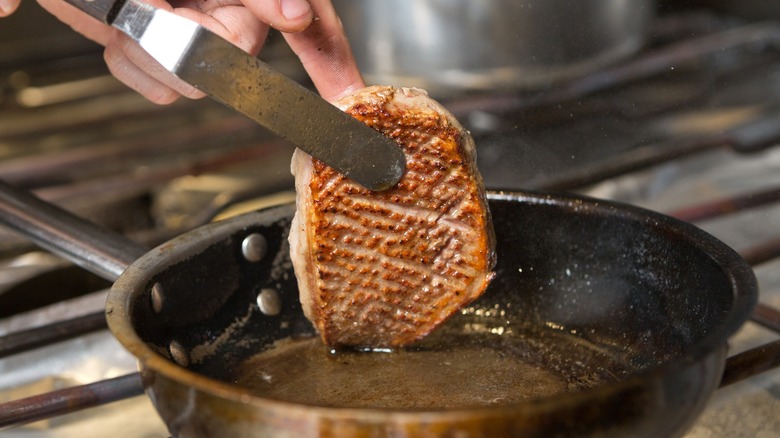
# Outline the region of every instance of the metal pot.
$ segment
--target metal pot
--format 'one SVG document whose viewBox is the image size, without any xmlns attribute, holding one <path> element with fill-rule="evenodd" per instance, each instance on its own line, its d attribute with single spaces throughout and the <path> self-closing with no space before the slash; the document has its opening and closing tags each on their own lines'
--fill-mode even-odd
<svg viewBox="0 0 780 438">
<path fill-rule="evenodd" d="M 181 437 L 420 436 L 674 436 L 682 433 L 694 420 L 719 382 L 723 370 L 727 338 L 743 324 L 757 300 L 756 280 L 749 266 L 730 248 L 694 226 L 639 208 L 579 197 L 536 193 L 491 193 L 489 199 L 498 241 L 497 277 L 483 296 L 440 329 L 467 339 L 477 332 L 498 343 L 490 348 L 498 354 L 516 356 L 522 369 L 543 369 L 564 379 L 568 389 L 508 403 L 491 404 L 492 390 L 482 389 L 484 402 L 448 408 L 444 399 L 410 408 L 307 403 L 262 396 L 260 386 L 287 385 L 311 376 L 254 377 L 262 363 L 254 360 L 280 339 L 313 335 L 313 329 L 301 312 L 286 239 L 295 205 L 288 204 L 205 226 L 144 254 L 120 275 L 110 293 L 105 312 L 110 328 L 119 341 L 138 358 L 147 392 L 173 435 Z M 0 184 L 0 219 L 46 246 L 56 248 L 111 279 L 136 249 L 105 233 L 94 235 L 79 220 Z M 426 397 L 432 388 L 408 385 L 400 378 L 388 389 L 415 400 Z M 443 376 L 452 391 L 461 390 L 480 369 L 474 368 L 463 378 Z M 347 376 L 352 383 L 371 382 L 373 375 L 352 373 Z M 300 360 L 298 356 L 282 365 L 293 370 Z M 451 353 L 446 361 L 460 361 L 460 357 Z"/>
<path fill-rule="evenodd" d="M 655 14 L 655 2 L 651 0 L 425 0 L 333 0 L 349 37 L 359 66 L 369 82 L 423 87 L 436 94 L 460 90 L 477 89 L 546 87 L 555 82 L 581 75 L 631 54 L 643 45 L 646 32 Z"/>
</svg>

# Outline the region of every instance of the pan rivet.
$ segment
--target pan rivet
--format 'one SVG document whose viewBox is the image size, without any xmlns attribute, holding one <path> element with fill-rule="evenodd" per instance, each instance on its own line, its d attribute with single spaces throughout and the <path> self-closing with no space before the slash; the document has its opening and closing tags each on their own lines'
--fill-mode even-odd
<svg viewBox="0 0 780 438">
<path fill-rule="evenodd" d="M 164 299 L 163 287 L 160 283 L 156 283 L 152 286 L 151 293 L 151 301 L 153 310 L 157 313 L 161 312 L 163 307 Z"/>
<path fill-rule="evenodd" d="M 242 253 L 246 260 L 252 262 L 257 262 L 263 259 L 267 251 L 267 242 L 264 236 L 254 232 L 245 238 L 242 243 Z"/>
<path fill-rule="evenodd" d="M 282 304 L 281 299 L 277 291 L 273 289 L 266 288 L 261 290 L 257 297 L 257 303 L 261 312 L 266 315 L 271 316 L 277 315 L 281 312 Z"/>
<path fill-rule="evenodd" d="M 185 367 L 189 365 L 190 358 L 187 352 L 181 344 L 178 341 L 174 340 L 170 342 L 169 347 L 170 354 L 173 360 L 179 365 Z"/>
</svg>

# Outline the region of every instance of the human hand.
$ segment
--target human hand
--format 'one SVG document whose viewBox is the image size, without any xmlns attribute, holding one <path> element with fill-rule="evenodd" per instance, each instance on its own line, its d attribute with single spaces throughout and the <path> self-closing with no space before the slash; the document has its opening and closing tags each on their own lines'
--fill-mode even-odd
<svg viewBox="0 0 780 438">
<path fill-rule="evenodd" d="M 18 7 L 20 3 L 20 0 L 0 0 L 0 17 L 4 17 L 9 15 L 13 13 Z"/>
<path fill-rule="evenodd" d="M 144 0 L 153 6 L 168 10 L 197 22 L 252 55 L 256 55 L 261 48 L 270 26 L 280 31 L 303 64 L 323 98 L 332 101 L 364 85 L 339 20 L 329 0 L 170 0 Z M 37 0 L 45 9 L 80 33 L 105 47 L 104 58 L 113 75 L 151 101 L 161 104 L 171 103 L 181 96 L 200 99 L 203 93 L 182 81 L 163 68 L 132 40 L 119 30 L 99 22 L 62 0 Z M 0 0 L 0 16 L 8 15 L 16 9 L 20 0 Z"/>
</svg>

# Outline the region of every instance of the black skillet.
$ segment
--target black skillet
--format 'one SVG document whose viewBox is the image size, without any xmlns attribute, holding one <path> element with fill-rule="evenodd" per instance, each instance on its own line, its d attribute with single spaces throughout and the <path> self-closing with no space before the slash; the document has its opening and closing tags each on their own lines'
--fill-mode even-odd
<svg viewBox="0 0 780 438">
<path fill-rule="evenodd" d="M 294 205 L 282 205 L 201 227 L 143 255 L 121 274 L 110 292 L 106 308 L 109 327 L 120 342 L 139 359 L 147 393 L 174 436 L 378 436 L 673 436 L 682 434 L 696 418 L 720 380 L 724 366 L 727 339 L 745 322 L 758 297 L 753 271 L 732 249 L 692 225 L 634 207 L 567 195 L 500 191 L 489 196 L 498 243 L 497 275 L 486 294 L 409 352 L 333 353 L 309 340 L 314 331 L 301 313 L 286 240 Z M 123 261 L 135 259 L 138 248 L 106 234 L 96 237 L 75 219 L 53 210 L 42 226 L 29 218 L 29 198 L 3 186 L 2 221 L 110 279 L 124 269 Z M 428 353 L 438 364 L 414 362 Z M 314 366 L 334 371 L 316 377 Z M 458 398 L 469 391 L 475 398 Z M 313 354 L 320 362 L 307 362 Z"/>
</svg>

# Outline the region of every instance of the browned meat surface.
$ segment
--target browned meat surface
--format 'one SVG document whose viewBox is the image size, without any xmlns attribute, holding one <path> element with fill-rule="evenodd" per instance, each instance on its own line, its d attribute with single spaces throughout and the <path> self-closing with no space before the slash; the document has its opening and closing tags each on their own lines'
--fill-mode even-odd
<svg viewBox="0 0 780 438">
<path fill-rule="evenodd" d="M 337 102 L 340 108 L 375 129 L 395 139 L 405 149 L 407 172 L 396 186 L 384 192 L 371 192 L 298 149 L 294 154 L 292 168 L 296 180 L 297 208 L 290 236 L 292 258 L 300 290 L 300 298 L 306 315 L 314 324 L 325 343 L 332 346 L 391 347 L 407 345 L 425 336 L 463 306 L 477 298 L 492 279 L 495 260 L 493 231 L 482 182 L 476 167 L 474 141 L 453 116 L 421 90 L 377 86 L 364 89 Z"/>
</svg>

